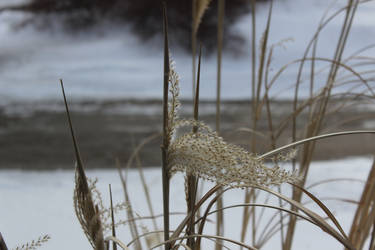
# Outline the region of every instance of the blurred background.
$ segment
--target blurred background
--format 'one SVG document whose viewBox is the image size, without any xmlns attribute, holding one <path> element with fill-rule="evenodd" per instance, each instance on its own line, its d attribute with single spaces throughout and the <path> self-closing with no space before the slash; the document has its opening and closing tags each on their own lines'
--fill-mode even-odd
<svg viewBox="0 0 375 250">
<path fill-rule="evenodd" d="M 104 167 L 113 166 L 116 157 L 126 161 L 136 145 L 146 138 L 160 131 L 161 127 L 162 66 L 163 59 L 161 10 L 160 1 L 142 0 L 135 1 L 99 0 L 0 0 L 0 132 L 0 168 L 72 168 L 74 160 L 63 107 L 59 79 L 64 81 L 83 155 L 89 167 Z M 223 135 L 231 141 L 247 147 L 247 136 L 232 132 L 238 129 L 250 126 L 251 72 L 251 16 L 250 0 L 232 0 L 226 2 L 224 38 L 224 54 L 222 74 L 223 122 Z M 303 56 L 304 50 L 317 28 L 321 19 L 331 15 L 344 6 L 346 1 L 333 1 L 317 0 L 311 1 L 281 0 L 274 1 L 269 42 L 270 46 L 275 45 L 270 70 L 271 77 L 284 65 Z M 167 1 L 171 43 L 170 50 L 180 77 L 181 96 L 186 101 L 182 112 L 184 116 L 191 117 L 192 78 L 191 55 L 191 0 L 171 1 Z M 198 39 L 203 45 L 201 99 L 201 119 L 212 125 L 214 121 L 216 90 L 216 45 L 217 1 L 213 1 L 205 14 L 198 32 Z M 372 44 L 375 36 L 374 19 L 375 3 L 371 1 L 360 5 L 347 43 L 345 57 L 349 56 L 356 51 Z M 273 108 L 278 108 L 281 115 L 290 108 L 297 69 L 297 64 L 289 66 L 272 88 L 271 98 L 277 101 Z M 317 56 L 332 57 L 344 15 L 342 12 L 328 24 L 322 32 L 317 49 Z M 265 27 L 270 1 L 257 1 L 256 16 L 257 21 L 256 42 L 260 42 Z M 155 139 L 144 151 L 143 164 L 153 166 L 160 164 L 159 139 Z M 348 150 L 355 155 L 371 152 L 371 146 L 366 150 L 360 150 L 347 145 Z M 322 148 L 320 156 L 324 159 L 332 155 L 340 157 L 327 148 Z M 310 91 L 307 85 L 301 85 L 300 97 L 308 96 Z M 317 75 L 315 89 L 320 89 L 319 80 L 326 77 Z M 374 56 L 374 48 L 365 51 L 365 56 Z M 373 127 L 373 122 L 369 121 L 367 127 Z M 316 65 L 323 67 L 328 63 L 321 63 Z M 359 110 L 351 110 L 354 115 Z M 366 108 L 363 112 L 372 112 Z"/>
</svg>

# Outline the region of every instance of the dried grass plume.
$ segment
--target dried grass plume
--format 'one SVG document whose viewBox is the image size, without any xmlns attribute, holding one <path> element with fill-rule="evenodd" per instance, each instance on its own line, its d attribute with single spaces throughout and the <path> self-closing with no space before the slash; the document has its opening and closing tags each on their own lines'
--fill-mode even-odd
<svg viewBox="0 0 375 250">
<path fill-rule="evenodd" d="M 209 126 L 200 121 L 178 119 L 177 111 L 181 103 L 178 101 L 179 93 L 179 79 L 174 67 L 173 63 L 171 63 L 170 84 L 170 90 L 171 94 L 168 127 L 168 134 L 169 146 L 168 153 L 169 171 L 171 175 L 177 172 L 182 172 L 196 176 L 206 180 L 212 181 L 222 185 L 238 187 L 278 185 L 287 182 L 296 183 L 299 179 L 295 172 L 290 172 L 281 168 L 276 164 L 272 167 L 268 167 L 264 162 L 253 154 L 238 146 L 225 142 L 216 132 L 211 130 Z M 177 136 L 177 130 L 182 127 L 198 127 L 198 132 L 188 132 Z M 293 154 L 287 154 L 279 158 L 288 161 Z"/>
</svg>

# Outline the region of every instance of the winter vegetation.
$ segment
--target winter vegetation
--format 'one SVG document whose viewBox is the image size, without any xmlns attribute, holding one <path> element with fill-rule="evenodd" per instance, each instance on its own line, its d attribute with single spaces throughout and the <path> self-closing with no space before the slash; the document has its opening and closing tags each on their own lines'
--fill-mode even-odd
<svg viewBox="0 0 375 250">
<path fill-rule="evenodd" d="M 310 241 L 309 232 L 299 231 L 301 224 L 307 224 L 319 234 L 332 240 L 335 248 L 355 250 L 366 249 L 375 250 L 375 162 L 369 161 L 360 190 L 355 197 L 347 197 L 344 192 L 333 194 L 323 188 L 317 193 L 314 188 L 326 185 L 343 188 L 342 182 L 354 183 L 360 181 L 353 177 L 340 177 L 340 168 L 326 177 L 324 168 L 318 174 L 321 178 L 311 184 L 310 179 L 314 172 L 314 154 L 321 140 L 364 135 L 374 138 L 375 130 L 342 130 L 343 124 L 367 121 L 370 117 L 348 117 L 333 124 L 328 121 L 333 114 L 349 107 L 367 107 L 374 104 L 374 59 L 365 53 L 375 45 L 360 48 L 348 57 L 344 54 L 358 7 L 371 1 L 348 0 L 339 7 L 335 4 L 323 15 L 316 30 L 310 32 L 310 38 L 300 59 L 286 63 L 279 70 L 272 69 L 275 47 L 283 46 L 285 40 L 274 44 L 270 41 L 273 9 L 273 0 L 267 3 L 268 12 L 262 36 L 258 37 L 257 8 L 259 3 L 255 0 L 248 1 L 246 8 L 241 9 L 242 1 L 234 1 L 232 8 L 230 1 L 193 0 L 190 8 L 192 15 L 182 18 L 186 23 L 169 29 L 171 21 L 184 5 L 174 6 L 173 0 L 149 9 L 163 11 L 158 14 L 150 14 L 151 20 L 141 20 L 155 24 L 158 19 L 162 24 L 163 60 L 163 83 L 162 126 L 159 134 L 146 138 L 135 150 L 124 167 L 122 162 L 117 161 L 118 174 L 121 181 L 124 201 L 120 203 L 113 202 L 111 184 L 109 188 L 107 202 L 97 187 L 97 181 L 87 177 L 86 167 L 81 156 L 78 137 L 79 128 L 75 128 L 69 105 L 69 96 L 65 94 L 64 81 L 60 81 L 76 164 L 75 169 L 73 202 L 76 217 L 92 249 L 98 250 L 111 249 L 194 249 L 280 249 L 285 250 L 296 249 L 295 245 L 299 240 Z M 251 12 L 251 79 L 247 79 L 251 90 L 250 123 L 246 129 L 249 143 L 247 148 L 227 142 L 221 135 L 221 74 L 227 69 L 222 66 L 225 28 L 232 20 L 225 16 L 233 11 L 243 12 L 247 7 Z M 191 119 L 180 118 L 179 111 L 181 106 L 178 67 L 173 60 L 169 39 L 175 31 L 180 38 L 179 32 L 190 35 L 186 46 L 191 51 L 192 67 L 192 89 L 194 105 Z M 216 98 L 216 123 L 214 129 L 199 119 L 202 64 L 203 50 L 215 42 L 217 61 Z M 158 169 L 161 197 L 158 202 L 152 194 L 155 187 L 148 183 L 144 174 L 139 153 L 145 144 L 157 136 L 162 138 L 161 153 L 161 165 Z M 291 90 L 293 103 L 291 110 L 281 119 L 276 119 L 280 114 L 271 109 L 271 92 L 284 72 L 292 65 L 297 69 Z M 72 8 L 85 11 L 91 18 L 97 15 L 106 15 L 116 10 L 117 1 L 109 1 L 101 8 L 99 0 L 93 8 L 82 1 L 68 2 L 62 6 L 56 6 L 57 2 L 34 0 L 28 6 L 28 11 L 58 11 Z M 332 56 L 318 56 L 321 34 L 330 22 L 341 22 Z M 139 214 L 132 198 L 133 183 L 128 176 L 132 174 L 129 168 L 136 166 L 140 179 L 137 196 L 144 195 L 143 213 Z M 350 222 L 345 218 L 345 227 L 341 219 L 329 206 L 329 200 L 335 200 L 351 206 Z M 15 249 L 35 249 L 51 237 L 45 236 Z M 225 197 L 233 193 L 241 194 L 241 199 L 227 205 Z M 185 199 L 182 211 L 172 211 L 173 204 L 181 201 L 182 195 Z M 227 216 L 233 209 L 240 218 L 237 224 Z M 6 241 L 0 235 L 0 250 L 7 250 Z M 267 133 L 259 133 L 260 124 L 267 124 Z M 332 249 L 332 245 L 322 241 L 319 248 Z M 137 19 L 133 24 L 138 33 L 142 33 Z M 301 99 L 301 88 L 307 89 L 308 95 Z M 288 137 L 290 142 L 285 145 L 281 143 L 281 137 Z M 158 206 L 162 207 L 161 215 L 156 214 L 154 209 Z M 158 28 L 146 27 L 154 31 L 147 34 L 158 33 Z M 127 234 L 120 234 L 122 227 L 126 227 Z M 140 17 L 137 11 L 132 10 L 132 14 Z M 156 5 L 158 1 L 146 1 Z M 144 215 L 145 209 L 150 214 Z"/>
</svg>

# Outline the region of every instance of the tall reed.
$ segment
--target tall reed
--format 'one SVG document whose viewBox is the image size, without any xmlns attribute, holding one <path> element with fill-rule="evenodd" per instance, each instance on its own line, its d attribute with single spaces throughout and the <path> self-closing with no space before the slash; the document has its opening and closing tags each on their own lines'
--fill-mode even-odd
<svg viewBox="0 0 375 250">
<path fill-rule="evenodd" d="M 170 61 L 169 55 L 168 34 L 168 27 L 166 7 L 164 3 L 163 9 L 164 41 L 164 79 L 163 84 L 164 88 L 163 93 L 163 143 L 161 147 L 162 153 L 162 168 L 163 202 L 164 226 L 164 240 L 167 241 L 169 240 L 169 193 L 170 185 L 168 165 L 168 156 L 167 154 L 170 142 L 169 140 L 168 131 L 169 122 L 168 117 L 168 95 L 169 85 L 170 67 L 169 69 Z M 165 246 L 165 250 L 169 250 L 171 247 L 168 242 Z"/>
<path fill-rule="evenodd" d="M 224 27 L 225 5 L 225 0 L 219 0 L 218 5 L 218 17 L 217 40 L 217 76 L 216 99 L 216 121 L 215 125 L 217 133 L 220 134 L 220 127 L 221 105 L 221 77 L 222 61 L 223 39 Z M 217 208 L 218 210 L 216 220 L 216 235 L 220 236 L 224 236 L 224 212 L 220 211 L 223 207 L 223 200 L 221 196 L 220 196 L 217 202 Z M 218 241 L 215 248 L 217 250 L 222 250 L 222 242 Z M 219 190 L 218 193 L 219 194 L 222 190 Z"/>
</svg>

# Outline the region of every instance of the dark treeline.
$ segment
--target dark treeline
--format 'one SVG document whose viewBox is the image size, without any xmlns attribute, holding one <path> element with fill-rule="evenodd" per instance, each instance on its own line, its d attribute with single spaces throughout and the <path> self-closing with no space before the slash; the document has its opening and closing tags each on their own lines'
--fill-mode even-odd
<svg viewBox="0 0 375 250">
<path fill-rule="evenodd" d="M 109 21 L 116 24 L 129 24 L 133 32 L 143 39 L 147 40 L 162 32 L 162 18 L 161 3 L 165 1 L 167 5 L 170 30 L 171 37 L 173 42 L 187 49 L 190 48 L 192 5 L 192 0 L 31 0 L 27 3 L 17 9 L 34 13 L 34 18 L 28 19 L 26 23 L 38 23 L 39 27 L 48 28 L 52 18 L 62 23 L 65 31 L 72 32 L 80 31 L 94 26 L 105 21 Z M 250 11 L 250 0 L 226 0 L 225 28 L 225 47 L 233 48 L 241 44 L 242 37 L 230 28 L 239 18 Z M 216 43 L 217 15 L 217 0 L 212 0 L 209 8 L 206 12 L 203 19 L 198 32 L 198 39 L 203 43 L 206 48 L 215 48 Z"/>
</svg>

